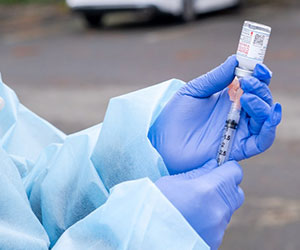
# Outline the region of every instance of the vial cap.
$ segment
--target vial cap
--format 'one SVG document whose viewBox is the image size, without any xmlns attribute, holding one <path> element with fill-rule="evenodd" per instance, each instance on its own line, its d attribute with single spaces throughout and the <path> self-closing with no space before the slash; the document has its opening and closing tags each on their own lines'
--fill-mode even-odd
<svg viewBox="0 0 300 250">
<path fill-rule="evenodd" d="M 250 28 L 252 30 L 259 30 L 267 33 L 270 34 L 272 29 L 269 26 L 254 22 L 250 21 L 245 21 L 244 24 L 244 26 Z"/>
<path fill-rule="evenodd" d="M 251 76 L 253 73 L 253 72 L 248 70 L 237 67 L 236 67 L 235 71 L 235 75 L 239 78 L 242 78 L 247 76 Z"/>
</svg>

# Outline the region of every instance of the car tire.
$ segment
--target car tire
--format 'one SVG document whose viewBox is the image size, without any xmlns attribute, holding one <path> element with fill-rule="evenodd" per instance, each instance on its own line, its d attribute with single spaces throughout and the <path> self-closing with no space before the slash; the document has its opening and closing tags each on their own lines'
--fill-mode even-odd
<svg viewBox="0 0 300 250">
<path fill-rule="evenodd" d="M 102 15 L 100 14 L 96 14 L 84 13 L 83 16 L 85 20 L 88 27 L 93 28 L 97 28 L 102 26 Z"/>
<path fill-rule="evenodd" d="M 183 0 L 182 3 L 182 13 L 180 18 L 182 22 L 190 22 L 196 19 L 196 13 L 194 4 L 194 0 Z"/>
</svg>

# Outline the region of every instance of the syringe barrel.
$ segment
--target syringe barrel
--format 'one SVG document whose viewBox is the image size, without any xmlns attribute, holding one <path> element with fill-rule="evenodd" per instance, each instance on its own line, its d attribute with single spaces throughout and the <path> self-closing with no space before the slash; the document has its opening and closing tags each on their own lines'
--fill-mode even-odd
<svg viewBox="0 0 300 250">
<path fill-rule="evenodd" d="M 226 162 L 229 158 L 233 141 L 234 141 L 236 131 L 239 123 L 241 110 L 234 102 L 231 106 L 231 107 L 230 111 L 227 117 L 226 123 L 223 134 L 221 143 L 218 152 L 217 160 L 219 166 Z"/>
</svg>

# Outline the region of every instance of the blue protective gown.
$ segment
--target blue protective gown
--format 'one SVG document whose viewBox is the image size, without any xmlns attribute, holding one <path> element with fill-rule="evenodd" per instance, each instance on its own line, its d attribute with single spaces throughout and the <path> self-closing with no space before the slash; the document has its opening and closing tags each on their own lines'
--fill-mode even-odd
<svg viewBox="0 0 300 250">
<path fill-rule="evenodd" d="M 147 138 L 148 129 L 171 97 L 184 83 L 178 80 L 171 80 L 155 86 L 112 99 L 110 103 L 103 123 L 86 130 L 67 136 L 20 104 L 14 92 L 3 84 L 0 76 L 0 96 L 4 98 L 6 105 L 0 113 L 0 191 L 0 249 L 53 249 L 189 249 L 210 249 L 190 226 L 176 208 L 169 202 L 152 182 L 168 173 L 162 159 Z"/>
</svg>

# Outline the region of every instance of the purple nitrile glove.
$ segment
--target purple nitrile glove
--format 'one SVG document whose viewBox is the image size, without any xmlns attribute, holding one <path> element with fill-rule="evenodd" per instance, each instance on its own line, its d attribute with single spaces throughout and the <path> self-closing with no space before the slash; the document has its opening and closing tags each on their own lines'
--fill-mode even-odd
<svg viewBox="0 0 300 250">
<path fill-rule="evenodd" d="M 194 229 L 212 249 L 217 249 L 221 244 L 225 230 L 233 214 L 242 204 L 244 200 L 244 194 L 242 190 L 239 186 L 243 177 L 243 171 L 236 161 L 229 161 L 218 168 L 216 160 L 211 160 L 200 168 L 184 173 L 176 175 L 162 177 L 155 184 L 168 199 L 181 213 Z"/>
<path fill-rule="evenodd" d="M 235 76 L 234 72 L 238 62 L 235 55 L 228 58 L 224 63 L 210 72 L 188 83 L 178 91 L 164 108 L 150 129 L 148 135 L 148 137 L 153 145 L 161 155 L 170 173 L 173 174 L 185 172 L 199 167 L 209 160 L 216 158 L 224 128 L 226 119 L 231 105 L 227 87 L 233 80 Z M 275 138 L 276 127 L 281 122 L 281 104 L 273 104 L 272 96 L 268 85 L 271 79 L 272 73 L 266 66 L 259 64 L 254 69 L 253 76 L 244 78 L 240 82 L 244 93 L 241 98 L 241 104 L 243 109 L 240 121 L 232 147 L 232 149 L 229 159 L 239 161 L 263 152 L 271 146 Z"/>
</svg>

